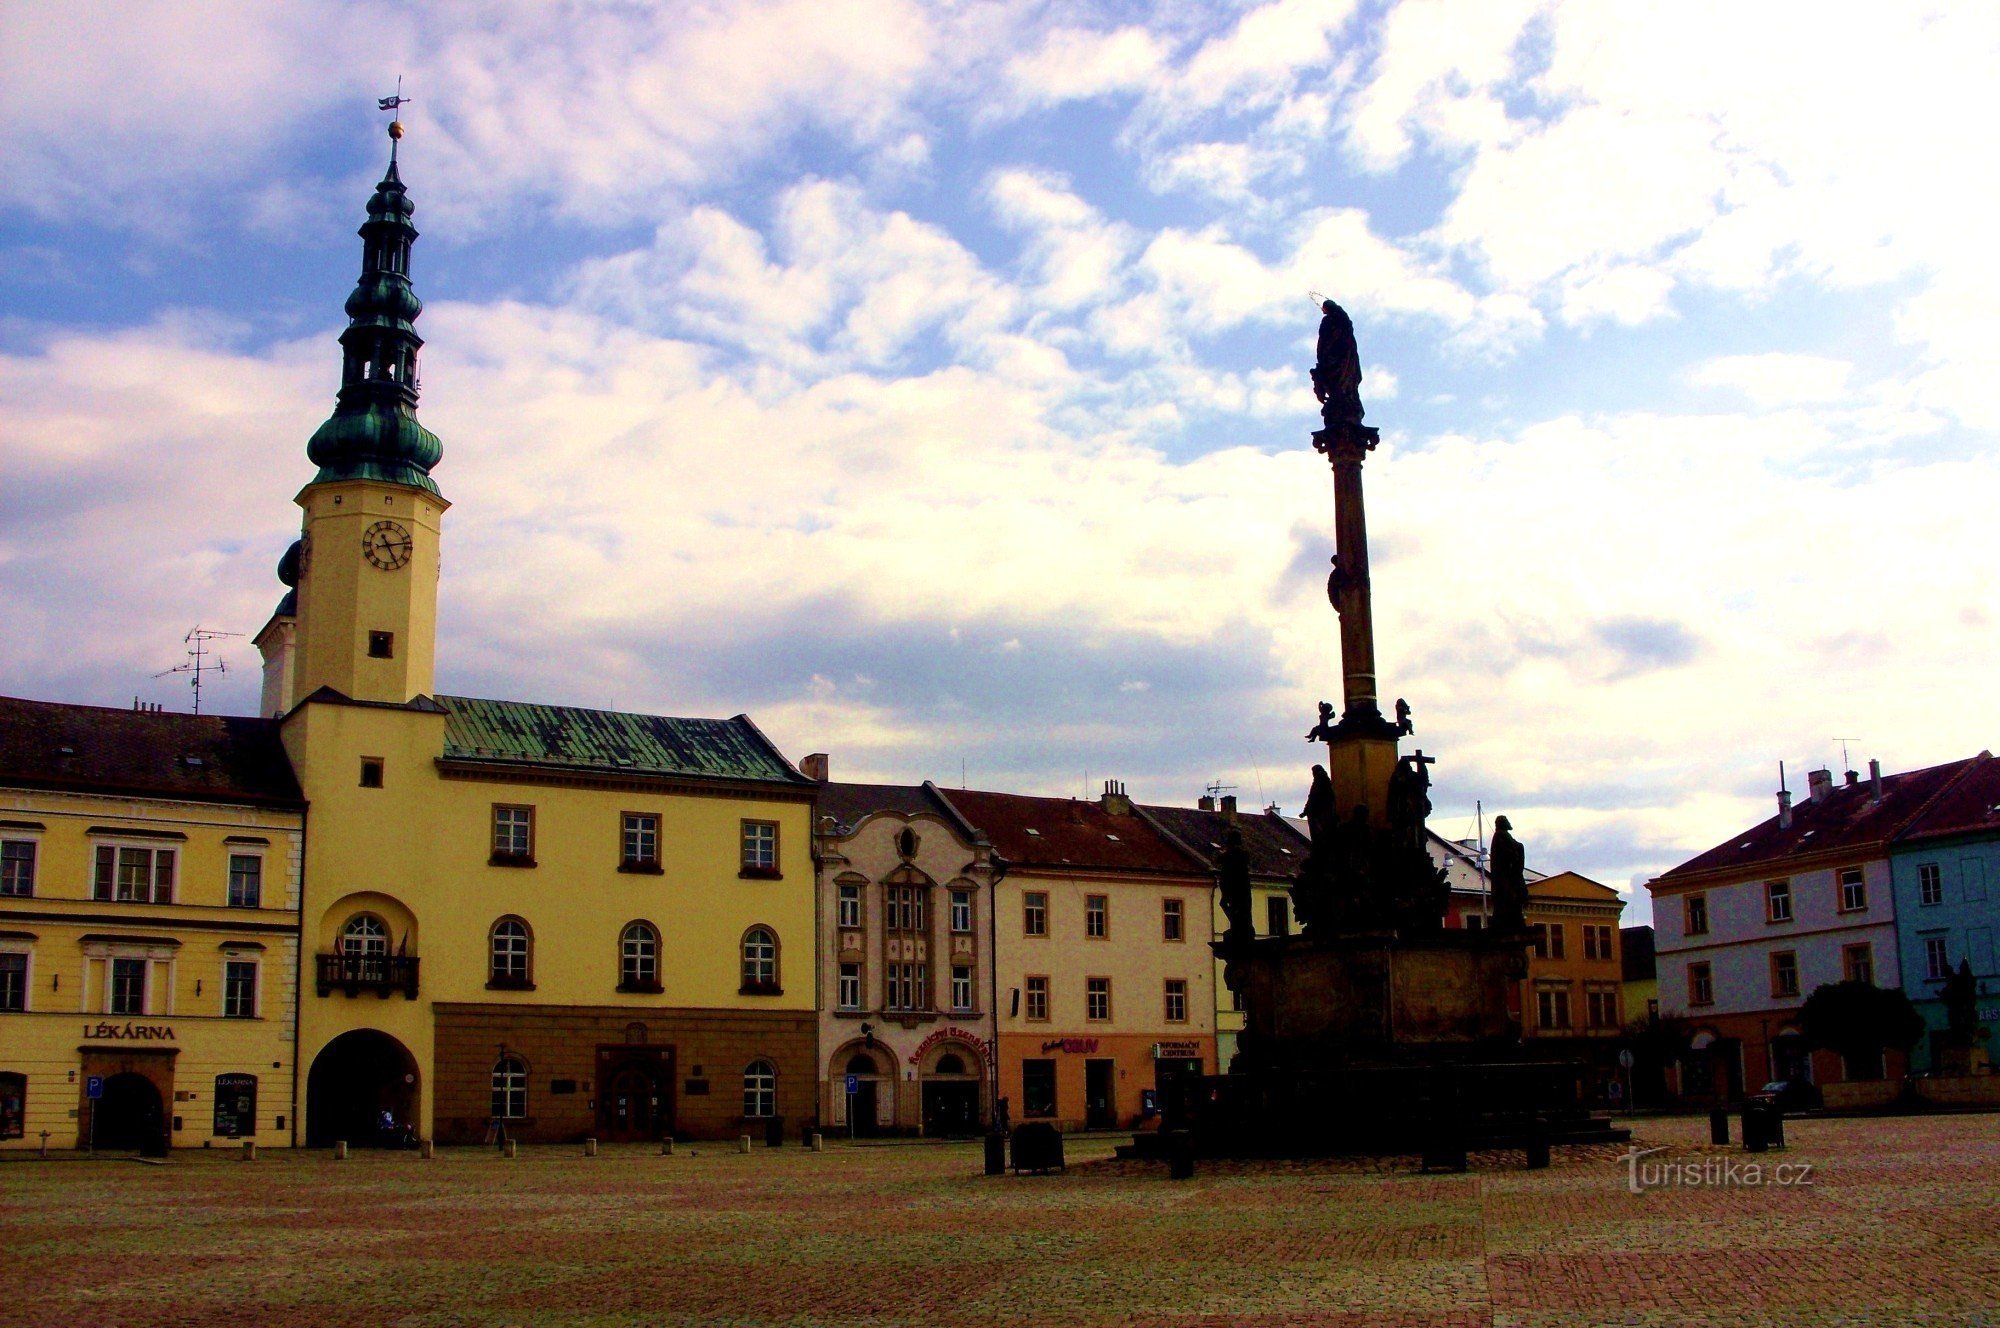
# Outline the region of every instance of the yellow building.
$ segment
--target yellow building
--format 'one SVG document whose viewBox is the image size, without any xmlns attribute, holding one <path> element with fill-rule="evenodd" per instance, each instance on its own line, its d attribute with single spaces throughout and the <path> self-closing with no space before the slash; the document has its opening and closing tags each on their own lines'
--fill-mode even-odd
<svg viewBox="0 0 2000 1328">
<path fill-rule="evenodd" d="M 412 208 L 393 157 L 363 223 L 363 275 L 347 302 L 342 382 L 335 411 L 307 445 L 318 472 L 298 495 L 304 529 L 279 570 L 292 589 L 257 640 L 266 660 L 266 710 L 280 711 L 283 742 L 311 811 L 301 914 L 310 960 L 298 1018 L 305 1143 L 479 1140 L 499 1130 L 530 1140 L 728 1135 L 812 1114 L 816 1083 L 812 787 L 747 719 L 680 719 L 433 694 L 435 631 L 445 501 L 430 475 L 443 447 L 416 419 L 419 302 L 409 286 Z"/>
<path fill-rule="evenodd" d="M 1620 915 L 1624 906 L 1616 891 L 1577 873 L 1566 871 L 1530 882 L 1524 916 L 1534 936 L 1524 996 L 1524 1028 L 1528 1037 L 1615 1040 L 1623 1030 L 1623 969 L 1620 954 Z"/>
<path fill-rule="evenodd" d="M 296 1080 L 294 1054 L 303 802 L 271 722 L 0 699 L 0 1147 L 144 1149 L 290 1141 Z"/>
<path fill-rule="evenodd" d="M 1063 1128 L 1120 1129 L 1151 1124 L 1165 1083 L 1177 1075 L 1215 1072 L 1212 882 L 1205 865 L 1153 828 L 1114 781 L 1097 802 L 942 789 L 941 795 L 965 824 L 984 834 L 1005 866 L 994 891 L 994 969 L 998 985 L 999 1090 L 1013 1122 L 1048 1120 Z"/>
<path fill-rule="evenodd" d="M 1233 796 L 1201 796 L 1195 809 L 1144 804 L 1137 810 L 1178 846 L 1214 871 L 1229 828 L 1240 832 L 1250 871 L 1253 923 L 1257 938 L 1288 935 L 1294 930 L 1290 886 L 1311 846 L 1305 832 L 1272 809 L 1253 815 L 1240 815 Z M 1240 993 L 1230 991 L 1223 980 L 1225 964 L 1217 957 L 1214 974 L 1216 1051 L 1218 1072 L 1227 1072 L 1238 1049 L 1238 1038 L 1246 1024 Z M 1212 892 L 1211 925 L 1214 936 L 1222 936 L 1228 925 L 1221 906 L 1220 890 Z"/>
</svg>

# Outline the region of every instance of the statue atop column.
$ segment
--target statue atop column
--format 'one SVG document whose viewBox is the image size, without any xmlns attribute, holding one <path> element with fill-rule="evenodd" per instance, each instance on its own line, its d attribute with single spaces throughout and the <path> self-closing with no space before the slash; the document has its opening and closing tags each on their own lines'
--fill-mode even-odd
<svg viewBox="0 0 2000 1328">
<path fill-rule="evenodd" d="M 1358 391 L 1362 377 L 1353 324 L 1346 312 L 1330 298 L 1321 304 L 1323 314 L 1318 333 L 1315 365 L 1310 374 L 1315 394 L 1322 406 L 1322 417 L 1329 429 L 1340 423 L 1360 425 L 1365 414 Z"/>
<path fill-rule="evenodd" d="M 1495 831 L 1490 850 L 1490 880 L 1492 896 L 1491 930 L 1504 933 L 1524 931 L 1527 896 L 1524 847 L 1511 833 L 1511 822 L 1503 815 L 1495 819 Z"/>
</svg>

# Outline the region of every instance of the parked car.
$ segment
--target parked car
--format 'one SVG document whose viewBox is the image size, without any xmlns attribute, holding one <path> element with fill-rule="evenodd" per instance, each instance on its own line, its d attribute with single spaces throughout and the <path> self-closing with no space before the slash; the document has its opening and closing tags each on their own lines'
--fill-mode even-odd
<svg viewBox="0 0 2000 1328">
<path fill-rule="evenodd" d="M 1818 1109 L 1823 1105 L 1821 1091 L 1811 1081 L 1801 1078 L 1773 1080 L 1752 1096 L 1757 1099 L 1772 1102 L 1783 1112 L 1796 1112 Z"/>
</svg>

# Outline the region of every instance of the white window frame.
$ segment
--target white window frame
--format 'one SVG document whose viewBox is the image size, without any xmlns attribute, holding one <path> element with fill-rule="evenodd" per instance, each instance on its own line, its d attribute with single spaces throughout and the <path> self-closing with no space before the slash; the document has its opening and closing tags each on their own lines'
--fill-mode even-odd
<svg viewBox="0 0 2000 1328">
<path fill-rule="evenodd" d="M 29 1013 L 34 1011 L 33 993 L 34 989 L 34 960 L 32 942 L 0 942 L 0 955 L 18 955 L 22 956 L 21 1004 L 18 1010 L 11 1010 L 0 1006 L 0 1013 Z"/>
<path fill-rule="evenodd" d="M 523 918 L 513 915 L 505 915 L 494 922 L 489 930 L 488 953 L 488 981 L 492 983 L 525 983 L 531 980 L 533 937 L 532 930 Z M 518 928 L 518 937 L 510 933 L 503 937 L 503 928 Z M 503 957 L 506 961 L 506 972 L 502 967 Z"/>
<path fill-rule="evenodd" d="M 256 846 L 226 844 L 228 862 L 225 887 L 225 903 L 232 908 L 263 908 L 263 892 L 267 854 L 265 850 Z M 254 862 L 257 893 L 255 901 L 250 903 L 238 903 L 236 899 L 236 884 L 237 878 L 236 861 L 240 858 Z"/>
<path fill-rule="evenodd" d="M 1710 962 L 1690 963 L 1687 972 L 1688 999 L 1690 1007 L 1707 1007 L 1715 1004 L 1713 971 Z"/>
<path fill-rule="evenodd" d="M 1941 872 L 1941 865 L 1937 863 L 1918 864 L 1919 903 L 1923 906 L 1934 906 L 1943 904 L 1943 894 Z"/>
<path fill-rule="evenodd" d="M 1874 984 L 1872 943 L 1862 942 L 1843 946 L 1842 952 L 1844 980 L 1859 980 Z M 1866 970 L 1862 973 L 1857 973 L 1857 969 Z"/>
<path fill-rule="evenodd" d="M 748 1119 L 765 1119 L 776 1115 L 777 1070 L 775 1064 L 769 1060 L 761 1058 L 750 1063 L 743 1072 L 743 1095 L 744 1117 Z"/>
<path fill-rule="evenodd" d="M 1111 978 L 1107 975 L 1086 976 L 1085 984 L 1086 1004 L 1086 1023 L 1106 1023 L 1111 1021 L 1113 1008 Z"/>
<path fill-rule="evenodd" d="M 120 954 L 109 956 L 106 962 L 104 1008 L 106 1013 L 124 1016 L 146 1016 L 149 1012 L 151 990 L 154 985 L 151 972 L 152 962 L 145 957 Z M 138 965 L 139 984 L 137 1009 L 119 1009 L 119 966 L 121 965 Z"/>
<path fill-rule="evenodd" d="M 756 989 L 776 987 L 778 982 L 778 942 L 775 930 L 760 923 L 746 931 L 741 943 L 742 979 L 744 987 Z"/>
<path fill-rule="evenodd" d="M 1772 951 L 1770 959 L 1771 994 L 1774 998 L 1789 999 L 1799 997 L 1802 981 L 1797 951 Z"/>
<path fill-rule="evenodd" d="M 1176 897 L 1164 897 L 1162 901 L 1162 940 L 1169 943 L 1184 942 L 1186 934 L 1186 913 L 1184 902 Z"/>
<path fill-rule="evenodd" d="M 1186 979 L 1178 978 L 1169 978 L 1164 980 L 1163 1002 L 1163 1013 L 1165 1021 L 1169 1023 L 1185 1023 L 1188 1019 L 1188 984 Z"/>
<path fill-rule="evenodd" d="M 971 934 L 974 929 L 974 914 L 973 891 L 963 888 L 954 888 L 949 891 L 950 929 L 953 934 Z"/>
<path fill-rule="evenodd" d="M 778 824 L 774 821 L 744 818 L 741 822 L 740 839 L 741 869 L 745 871 L 774 873 L 778 871 Z"/>
<path fill-rule="evenodd" d="M 621 813 L 621 865 L 647 867 L 659 866 L 661 859 L 660 817 L 658 813 L 626 811 Z"/>
<path fill-rule="evenodd" d="M 1835 870 L 1839 893 L 1839 911 L 1844 913 L 1865 911 L 1868 906 L 1865 870 L 1858 867 L 1848 867 Z"/>
<path fill-rule="evenodd" d="M 641 989 L 660 984 L 659 969 L 661 942 L 657 928 L 644 920 L 634 920 L 621 930 L 619 941 L 619 987 L 627 989 Z"/>
<path fill-rule="evenodd" d="M 1023 937 L 1045 937 L 1049 934 L 1048 921 L 1049 896 L 1046 891 L 1025 891 L 1023 895 Z"/>
<path fill-rule="evenodd" d="M 1948 940 L 1944 936 L 1924 937 L 1924 945 L 1926 964 L 1926 975 L 1928 979 L 1937 980 L 1948 978 L 1951 974 Z"/>
<path fill-rule="evenodd" d="M 0 834 L 0 854 L 4 854 L 4 847 L 19 844 L 28 847 L 26 891 L 14 892 L 0 891 L 0 898 L 34 898 L 38 886 L 41 861 L 40 848 L 41 834 L 29 831 L 10 830 Z"/>
<path fill-rule="evenodd" d="M 115 836 L 95 836 L 90 839 L 90 898 L 101 902 L 171 904 L 180 901 L 179 880 L 184 857 L 184 844 L 179 841 L 164 843 L 158 840 L 127 838 Z M 125 897 L 120 894 L 126 852 L 143 852 L 149 855 L 146 870 L 147 892 L 144 898 Z M 98 894 L 99 854 L 108 849 L 112 854 L 110 892 L 107 896 Z M 159 857 L 162 852 L 171 856 L 166 900 L 158 899 Z"/>
<path fill-rule="evenodd" d="M 535 806 L 526 804 L 493 804 L 491 816 L 491 855 L 496 858 L 526 860 L 534 857 Z"/>
<path fill-rule="evenodd" d="M 862 977 L 862 966 L 857 962 L 841 962 L 838 969 L 837 1008 L 844 1010 L 857 1010 L 861 1008 Z"/>
<path fill-rule="evenodd" d="M 862 897 L 860 885 L 855 883 L 842 883 L 837 885 L 837 925 L 842 928 L 857 929 L 862 926 Z"/>
<path fill-rule="evenodd" d="M 973 971 L 970 967 L 962 965 L 954 965 L 951 970 L 951 1008 L 953 1012 L 962 1013 L 971 1011 L 973 1007 Z"/>
<path fill-rule="evenodd" d="M 493 1117 L 504 1120 L 521 1120 L 526 1118 L 529 1074 L 525 1061 L 517 1055 L 511 1053 L 496 1060 L 491 1070 L 489 1106 Z"/>
</svg>

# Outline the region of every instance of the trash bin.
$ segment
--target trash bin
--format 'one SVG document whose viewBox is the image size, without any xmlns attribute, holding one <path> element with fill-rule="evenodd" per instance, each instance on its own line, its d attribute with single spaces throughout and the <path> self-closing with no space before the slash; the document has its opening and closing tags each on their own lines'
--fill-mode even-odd
<svg viewBox="0 0 2000 1328">
<path fill-rule="evenodd" d="M 1710 1112 L 1711 1145 L 1726 1146 L 1730 1141 L 1729 1118 L 1728 1112 L 1723 1108 L 1717 1107 Z"/>
<path fill-rule="evenodd" d="M 1006 1135 L 996 1131 L 987 1134 L 984 1139 L 984 1174 L 988 1176 L 1003 1175 L 1006 1169 Z"/>
<path fill-rule="evenodd" d="M 1167 1153 L 1170 1178 L 1176 1180 L 1193 1178 L 1195 1172 L 1195 1158 L 1191 1131 L 1186 1130 L 1167 1131 Z"/>
<path fill-rule="evenodd" d="M 784 1141 L 785 1117 L 775 1115 L 767 1118 L 765 1138 L 766 1146 L 773 1148 L 783 1147 Z"/>
<path fill-rule="evenodd" d="M 1015 1128 L 1011 1137 L 1012 1165 L 1017 1174 L 1023 1171 L 1031 1171 L 1044 1174 L 1052 1170 L 1066 1170 L 1062 1135 L 1051 1125 L 1044 1122 L 1029 1122 Z"/>
<path fill-rule="evenodd" d="M 1538 1116 L 1528 1123 L 1525 1140 L 1525 1164 L 1527 1169 L 1545 1169 L 1549 1167 L 1551 1158 L 1551 1129 L 1548 1121 Z"/>
<path fill-rule="evenodd" d="M 1745 1150 L 1754 1153 L 1761 1153 L 1767 1150 L 1769 1142 L 1768 1109 L 1763 1103 L 1747 1102 L 1742 1110 L 1742 1140 Z"/>
</svg>

